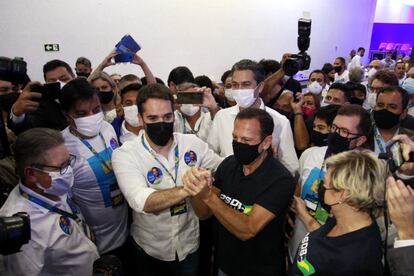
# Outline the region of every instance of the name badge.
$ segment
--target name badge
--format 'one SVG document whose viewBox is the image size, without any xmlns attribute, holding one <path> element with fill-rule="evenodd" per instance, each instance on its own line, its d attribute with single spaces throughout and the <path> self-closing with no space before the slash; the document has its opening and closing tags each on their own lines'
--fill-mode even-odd
<svg viewBox="0 0 414 276">
<path fill-rule="evenodd" d="M 170 207 L 170 210 L 171 216 L 174 216 L 182 214 L 187 212 L 187 207 L 185 199 L 184 201 L 175 205 Z"/>
<path fill-rule="evenodd" d="M 111 199 L 112 207 L 116 207 L 121 205 L 124 203 L 124 199 L 123 195 L 120 190 L 117 184 L 115 183 L 113 184 L 112 184 L 110 188 L 111 190 Z"/>
</svg>

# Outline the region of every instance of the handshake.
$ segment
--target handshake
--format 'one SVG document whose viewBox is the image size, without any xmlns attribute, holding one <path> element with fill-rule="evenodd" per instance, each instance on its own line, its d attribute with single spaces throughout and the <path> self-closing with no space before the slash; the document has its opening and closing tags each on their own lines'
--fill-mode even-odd
<svg viewBox="0 0 414 276">
<path fill-rule="evenodd" d="M 183 186 L 185 191 L 191 196 L 196 197 L 202 200 L 207 199 L 211 192 L 212 188 L 213 178 L 210 171 L 203 168 L 197 167 L 193 167 L 186 172 L 182 179 Z"/>
</svg>

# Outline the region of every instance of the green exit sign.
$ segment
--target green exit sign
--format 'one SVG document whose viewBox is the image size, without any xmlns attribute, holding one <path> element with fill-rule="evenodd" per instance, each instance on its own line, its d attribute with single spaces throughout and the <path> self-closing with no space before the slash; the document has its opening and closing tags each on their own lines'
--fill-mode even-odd
<svg viewBox="0 0 414 276">
<path fill-rule="evenodd" d="M 44 44 L 44 50 L 47 52 L 55 52 L 59 51 L 59 44 Z"/>
</svg>

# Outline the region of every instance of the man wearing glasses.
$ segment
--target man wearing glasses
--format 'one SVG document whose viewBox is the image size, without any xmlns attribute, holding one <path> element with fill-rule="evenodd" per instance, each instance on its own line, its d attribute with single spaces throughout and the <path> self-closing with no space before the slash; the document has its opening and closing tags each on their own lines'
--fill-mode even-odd
<svg viewBox="0 0 414 276">
<path fill-rule="evenodd" d="M 72 168 L 76 158 L 69 154 L 64 144 L 64 140 L 60 132 L 51 129 L 39 128 L 34 128 L 23 133 L 17 138 L 15 151 L 16 169 L 21 182 L 14 189 L 0 211 L 0 216 L 10 216 L 18 212 L 27 212 L 30 217 L 31 225 L 31 238 L 28 244 L 23 245 L 19 253 L 6 256 L 0 262 L 0 271 L 4 270 L 5 275 L 91 275 L 94 261 L 99 257 L 97 249 L 92 241 L 93 237 L 79 210 L 70 200 L 67 194 L 73 184 L 74 177 Z"/>
<path fill-rule="evenodd" d="M 320 200 L 318 194 L 319 187 L 325 173 L 324 168 L 324 160 L 330 156 L 344 151 L 360 149 L 373 141 L 372 129 L 372 121 L 369 113 L 360 106 L 352 105 L 345 105 L 339 109 L 337 114 L 332 124 L 328 138 L 328 146 L 318 147 L 312 147 L 306 150 L 301 156 L 299 162 L 299 181 L 300 189 L 296 190 L 301 192 L 297 194 L 304 202 L 310 215 L 320 223 L 324 225 L 329 213 L 321 207 Z M 289 253 L 292 259 L 295 256 L 298 245 L 308 231 L 308 225 L 304 225 L 298 218 L 295 222 L 294 234 L 289 243 Z"/>
</svg>

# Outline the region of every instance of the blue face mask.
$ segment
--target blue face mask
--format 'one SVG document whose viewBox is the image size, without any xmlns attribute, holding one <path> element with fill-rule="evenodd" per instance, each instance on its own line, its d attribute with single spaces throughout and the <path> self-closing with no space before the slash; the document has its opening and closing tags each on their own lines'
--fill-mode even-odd
<svg viewBox="0 0 414 276">
<path fill-rule="evenodd" d="M 410 78 L 412 77 L 405 79 L 401 87 L 407 91 L 409 95 L 413 95 L 414 93 L 414 78 Z"/>
</svg>

